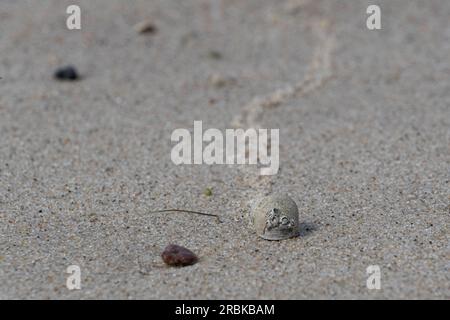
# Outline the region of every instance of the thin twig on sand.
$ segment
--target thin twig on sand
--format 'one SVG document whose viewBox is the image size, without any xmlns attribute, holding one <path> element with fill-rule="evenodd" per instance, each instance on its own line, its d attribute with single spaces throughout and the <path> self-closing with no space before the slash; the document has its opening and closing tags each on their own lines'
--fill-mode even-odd
<svg viewBox="0 0 450 320">
<path fill-rule="evenodd" d="M 165 209 L 163 210 L 159 210 L 148 212 L 151 213 L 155 213 L 174 212 L 181 212 L 194 214 L 206 216 L 215 217 L 219 223 L 222 223 L 219 216 L 214 214 L 206 213 L 197 211 L 178 209 Z"/>
</svg>

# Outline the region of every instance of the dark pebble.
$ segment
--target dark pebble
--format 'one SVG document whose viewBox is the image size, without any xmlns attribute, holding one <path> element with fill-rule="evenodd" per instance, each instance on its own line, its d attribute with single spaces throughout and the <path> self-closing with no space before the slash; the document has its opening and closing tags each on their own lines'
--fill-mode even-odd
<svg viewBox="0 0 450 320">
<path fill-rule="evenodd" d="M 208 54 L 209 58 L 216 60 L 221 60 L 223 57 L 221 52 L 213 50 L 210 50 Z"/>
<path fill-rule="evenodd" d="M 155 24 L 153 22 L 149 21 L 141 21 L 143 22 L 139 23 L 135 26 L 135 30 L 139 33 L 144 34 L 153 34 L 157 32 L 157 28 Z"/>
<path fill-rule="evenodd" d="M 198 262 L 197 256 L 190 250 L 183 247 L 177 245 L 171 244 L 166 247 L 162 253 L 161 256 L 163 260 L 167 265 L 174 266 L 185 266 L 192 265 Z"/>
<path fill-rule="evenodd" d="M 74 81 L 79 79 L 79 76 L 77 70 L 72 66 L 66 66 L 56 70 L 54 74 L 54 77 L 59 80 L 70 81 Z"/>
</svg>

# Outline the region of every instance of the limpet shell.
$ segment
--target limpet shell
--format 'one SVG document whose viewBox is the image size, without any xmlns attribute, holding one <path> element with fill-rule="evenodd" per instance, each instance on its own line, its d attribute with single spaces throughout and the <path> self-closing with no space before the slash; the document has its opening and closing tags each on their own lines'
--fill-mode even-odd
<svg viewBox="0 0 450 320">
<path fill-rule="evenodd" d="M 268 240 L 281 240 L 299 236 L 299 214 L 297 206 L 293 200 L 288 196 L 284 194 L 278 194 L 261 198 L 255 205 L 251 213 L 251 217 L 256 233 L 262 238 Z"/>
</svg>

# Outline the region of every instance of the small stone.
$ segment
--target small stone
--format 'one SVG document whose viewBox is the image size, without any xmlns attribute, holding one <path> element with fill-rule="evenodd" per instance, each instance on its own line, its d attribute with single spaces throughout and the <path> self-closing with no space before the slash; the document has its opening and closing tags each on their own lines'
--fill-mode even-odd
<svg viewBox="0 0 450 320">
<path fill-rule="evenodd" d="M 90 213 L 88 217 L 90 222 L 94 223 L 98 221 L 98 217 L 96 213 Z"/>
<path fill-rule="evenodd" d="M 229 76 L 223 76 L 219 74 L 212 74 L 208 79 L 209 83 L 213 86 L 217 88 L 220 88 L 225 87 L 225 86 L 234 84 L 236 81 L 237 80 L 233 77 Z"/>
<path fill-rule="evenodd" d="M 219 88 L 225 86 L 227 82 L 227 79 L 217 74 L 215 74 L 209 77 L 209 82 L 215 87 Z"/>
<path fill-rule="evenodd" d="M 157 29 L 156 25 L 151 21 L 147 20 L 145 20 L 135 25 L 134 28 L 136 31 L 137 32 L 141 34 L 152 34 L 156 33 Z"/>
<path fill-rule="evenodd" d="M 171 244 L 166 247 L 162 253 L 161 256 L 163 260 L 167 265 L 172 266 L 187 266 L 192 265 L 198 262 L 198 258 L 193 252 L 186 248 L 177 245 Z"/>
<path fill-rule="evenodd" d="M 77 71 L 75 67 L 71 66 L 67 66 L 60 68 L 55 71 L 54 76 L 56 79 L 64 81 L 74 81 L 79 79 L 79 76 Z"/>
<path fill-rule="evenodd" d="M 214 50 L 212 50 L 208 52 L 208 56 L 210 59 L 217 60 L 221 60 L 223 57 L 221 52 Z"/>
</svg>

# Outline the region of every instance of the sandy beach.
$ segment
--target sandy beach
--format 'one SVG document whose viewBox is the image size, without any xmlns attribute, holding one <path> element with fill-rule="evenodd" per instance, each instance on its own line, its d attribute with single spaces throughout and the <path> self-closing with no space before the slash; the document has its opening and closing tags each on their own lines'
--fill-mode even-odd
<svg viewBox="0 0 450 320">
<path fill-rule="evenodd" d="M 376 0 L 381 9 L 382 30 L 368 30 L 366 8 L 375 1 L 293 0 L 148 0 L 42 0 L 0 1 L 0 299 L 450 299 L 450 2 L 446 0 Z M 206 128 L 279 128 L 279 172 L 275 175 L 262 176 L 256 165 L 175 165 L 171 159 L 171 133 L 178 128 L 192 129 L 198 119 Z M 248 220 L 249 211 L 255 198 L 274 193 L 288 194 L 299 206 L 300 237 L 279 241 L 259 239 Z M 195 265 L 178 268 L 166 266 L 159 255 L 172 242 L 190 249 L 200 258 Z M 66 7 L 75 4 L 81 7 L 81 30 L 66 29 Z M 74 65 L 82 77 L 77 81 L 57 81 L 52 74 L 64 65 Z M 378 265 L 381 271 L 381 290 L 367 289 L 367 266 Z M 66 285 L 69 265 L 80 266 L 81 290 L 69 290 Z M 180 212 L 155 213 L 151 211 L 173 208 L 217 214 L 221 219 Z M 156 27 L 152 32 L 138 33 L 135 25 L 149 20 Z"/>
</svg>

